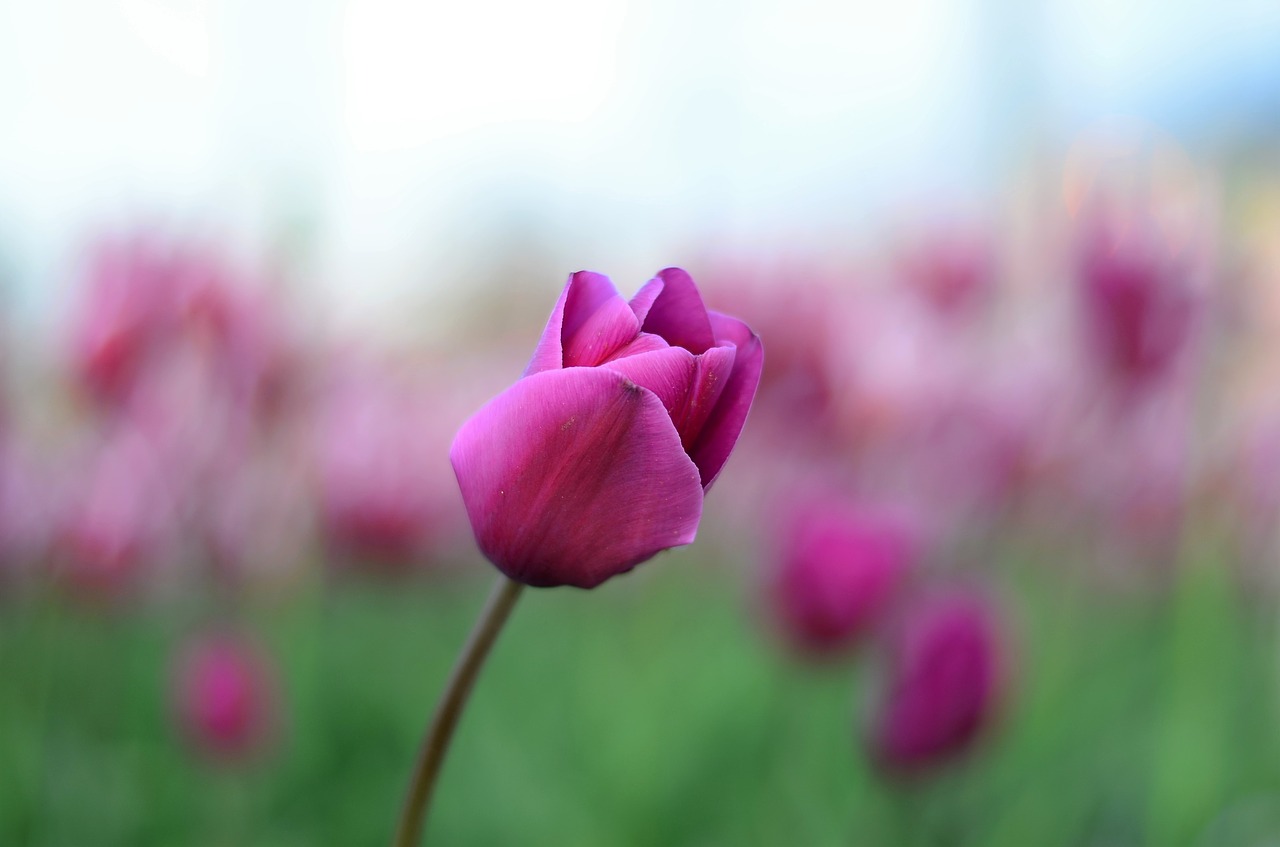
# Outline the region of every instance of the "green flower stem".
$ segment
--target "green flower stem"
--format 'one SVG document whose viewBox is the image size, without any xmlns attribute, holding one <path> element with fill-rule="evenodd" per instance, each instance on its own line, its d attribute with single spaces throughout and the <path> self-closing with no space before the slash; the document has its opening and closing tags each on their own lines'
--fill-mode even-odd
<svg viewBox="0 0 1280 847">
<path fill-rule="evenodd" d="M 522 584 L 500 576 L 456 663 L 431 720 L 421 747 L 393 842 L 393 847 L 417 847 L 421 840 L 421 834 L 432 794 L 451 738 L 476 678 L 523 588 Z"/>
</svg>

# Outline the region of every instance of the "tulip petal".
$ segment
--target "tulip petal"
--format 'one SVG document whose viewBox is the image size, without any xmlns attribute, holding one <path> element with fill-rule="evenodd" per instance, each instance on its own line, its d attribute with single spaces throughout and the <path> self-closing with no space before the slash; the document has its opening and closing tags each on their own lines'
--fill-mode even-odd
<svg viewBox="0 0 1280 847">
<path fill-rule="evenodd" d="M 667 349 L 671 346 L 659 336 L 648 333 L 641 332 L 633 340 L 616 350 L 599 364 L 605 364 L 620 359 L 658 350 Z"/>
<path fill-rule="evenodd" d="M 574 336 L 597 310 L 611 298 L 620 296 L 607 276 L 589 271 L 580 271 L 570 275 L 544 330 L 530 362 L 525 371 L 525 376 L 564 367 L 564 338 Z"/>
<path fill-rule="evenodd" d="M 657 395 L 611 369 L 572 368 L 541 373 L 520 380 L 464 424 L 449 453 L 478 543 L 487 557 L 510 578 L 535 586 L 571 585 L 589 589 L 671 547 L 693 542 L 701 514 L 702 492 L 698 470 L 681 447 L 679 437 Z"/>
<path fill-rule="evenodd" d="M 681 347 L 665 347 L 661 349 L 611 361 L 604 366 L 625 376 L 637 384 L 655 393 L 669 414 L 680 410 L 684 405 L 697 369 L 697 357 Z"/>
<path fill-rule="evenodd" d="M 665 285 L 661 278 L 655 277 L 647 282 L 633 297 L 629 303 L 639 322 L 643 325 L 654 302 L 661 293 Z"/>
<path fill-rule="evenodd" d="M 715 338 L 706 309 L 691 277 L 680 268 L 668 268 L 657 274 L 663 285 L 647 312 L 641 328 L 645 331 L 661 335 L 671 346 L 681 346 L 696 354 L 700 354 L 715 344 Z"/>
<path fill-rule="evenodd" d="M 606 361 L 620 348 L 637 338 L 640 332 L 640 325 L 628 304 L 619 295 L 615 294 L 597 305 L 595 311 L 570 334 L 567 322 L 563 335 L 563 367 L 593 367 Z"/>
<path fill-rule="evenodd" d="M 672 412 L 672 419 L 682 437 L 682 442 L 687 450 L 695 443 L 714 410 L 725 389 L 730 383 L 736 359 L 736 348 L 732 346 L 712 347 L 696 358 L 693 378 L 680 408 Z"/>
<path fill-rule="evenodd" d="M 720 395 L 719 399 L 690 450 L 690 454 L 701 472 L 704 489 L 709 488 L 732 451 L 744 424 L 759 384 L 764 358 L 763 348 L 759 338 L 747 325 L 734 318 L 710 311 L 709 319 L 718 341 L 735 344 L 736 354 L 733 369 Z"/>
</svg>

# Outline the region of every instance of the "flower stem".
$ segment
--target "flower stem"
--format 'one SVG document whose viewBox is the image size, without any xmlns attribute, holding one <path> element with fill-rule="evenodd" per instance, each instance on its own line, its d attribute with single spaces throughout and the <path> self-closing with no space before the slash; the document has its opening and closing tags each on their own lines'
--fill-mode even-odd
<svg viewBox="0 0 1280 847">
<path fill-rule="evenodd" d="M 419 844 L 428 806 L 451 738 L 476 677 L 523 588 L 521 583 L 500 577 L 458 658 L 431 720 L 417 758 L 412 779 L 400 817 L 392 847 L 415 847 Z"/>
</svg>

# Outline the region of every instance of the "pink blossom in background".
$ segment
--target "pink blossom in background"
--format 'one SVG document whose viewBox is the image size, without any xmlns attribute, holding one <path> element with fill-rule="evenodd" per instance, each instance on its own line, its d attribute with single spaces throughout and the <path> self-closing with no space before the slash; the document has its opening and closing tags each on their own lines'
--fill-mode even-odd
<svg viewBox="0 0 1280 847">
<path fill-rule="evenodd" d="M 262 292 L 258 278 L 237 267 L 229 256 L 208 241 L 175 238 L 159 232 L 140 231 L 128 236 L 102 240 L 93 252 L 83 284 L 73 295 L 70 340 L 73 370 L 90 395 L 111 409 L 125 402 L 156 367 L 162 368 L 175 351 L 199 359 L 218 391 L 240 405 L 267 403 L 281 391 L 291 359 L 290 340 L 275 300 Z"/>
<path fill-rule="evenodd" d="M 935 225 L 927 231 L 917 234 L 901 247 L 899 262 L 902 278 L 939 315 L 947 317 L 969 316 L 993 299 L 998 270 L 994 246 L 990 235 L 974 224 L 949 223 Z"/>
<path fill-rule="evenodd" d="M 781 633 L 798 652 L 820 657 L 841 653 L 853 647 L 883 618 L 925 551 L 921 529 L 899 510 L 871 506 L 835 496 L 811 501 L 797 508 L 781 529 L 780 548 L 766 587 L 767 599 Z"/>
<path fill-rule="evenodd" d="M 571 275 L 523 378 L 466 421 L 449 453 L 480 550 L 509 578 L 535 586 L 570 585 L 589 589 L 669 548 L 693 542 L 701 516 L 704 492 L 715 480 L 738 439 L 760 379 L 764 355 L 758 337 L 740 320 L 707 310 L 691 277 L 680 269 L 665 269 L 627 302 L 604 275 L 584 271 Z"/>
<path fill-rule="evenodd" d="M 890 774 L 912 774 L 931 768 L 966 751 L 991 723 L 1000 704 L 1007 655 L 997 612 L 988 596 L 966 589 L 937 589 L 914 600 L 890 632 L 883 647 L 883 687 L 873 708 L 868 740 L 873 759 Z"/>
<path fill-rule="evenodd" d="M 130 393 L 138 376 L 153 355 L 164 336 L 172 330 L 176 289 L 173 278 L 172 257 L 156 239 L 140 235 L 104 240 L 92 250 L 86 277 L 74 303 L 70 329 L 70 344 L 73 370 L 90 395 L 108 405 L 119 403 Z"/>
<path fill-rule="evenodd" d="M 280 294 L 273 295 L 258 281 L 236 276 L 213 256 L 207 260 L 208 273 L 192 277 L 192 283 L 185 291 L 180 305 L 184 331 L 188 342 L 202 350 L 212 371 L 232 401 L 247 414 L 273 411 L 283 400 L 293 381 L 298 355 L 293 334 L 286 321 Z"/>
<path fill-rule="evenodd" d="M 1143 386 L 1172 373 L 1191 340 L 1200 303 L 1191 282 L 1190 257 L 1173 251 L 1150 222 L 1137 216 L 1099 215 L 1086 226 L 1080 247 L 1077 270 L 1082 318 L 1091 358 L 1126 390 Z"/>
<path fill-rule="evenodd" d="M 217 763 L 240 762 L 262 754 L 273 740 L 279 725 L 279 704 L 273 669 L 264 654 L 249 640 L 231 633 L 217 632 L 195 636 L 182 646 L 172 664 L 172 708 L 177 725 L 188 744 L 201 756 Z"/>
<path fill-rule="evenodd" d="M 431 387 L 400 379 L 372 366 L 342 365 L 321 399 L 315 441 L 322 528 L 329 543 L 344 554 L 388 564 L 404 564 L 424 554 L 438 535 L 452 531 L 445 523 L 457 515 L 450 507 L 457 499 L 446 457 L 447 437 L 438 419 L 450 403 Z"/>
<path fill-rule="evenodd" d="M 111 602 L 139 591 L 175 553 L 179 515 L 174 492 L 167 483 L 157 456 L 138 433 L 125 426 L 116 426 L 67 469 L 72 473 L 62 481 L 54 541 L 57 553 L 54 564 L 58 576 L 78 595 L 91 600 Z"/>
<path fill-rule="evenodd" d="M 846 311 L 845 298 L 856 280 L 853 270 L 821 266 L 810 259 L 751 256 L 715 259 L 706 292 L 718 302 L 752 326 L 761 337 L 769 339 L 769 366 L 761 375 L 759 404 L 784 407 L 805 417 L 807 426 L 820 433 L 828 425 L 837 386 L 833 384 L 833 344 L 843 329 L 839 321 Z"/>
</svg>

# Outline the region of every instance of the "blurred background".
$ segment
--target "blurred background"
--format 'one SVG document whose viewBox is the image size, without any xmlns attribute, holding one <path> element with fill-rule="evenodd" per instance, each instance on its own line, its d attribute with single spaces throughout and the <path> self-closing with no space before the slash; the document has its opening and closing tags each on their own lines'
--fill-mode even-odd
<svg viewBox="0 0 1280 847">
<path fill-rule="evenodd" d="M 356 844 L 388 841 L 424 723 L 494 574 L 475 550 L 446 453 L 459 423 L 520 375 L 567 274 L 584 267 L 610 274 L 625 296 L 670 264 L 689 269 L 709 306 L 749 321 L 767 349 L 763 382 L 738 450 L 708 499 L 699 539 L 597 589 L 528 592 L 479 685 L 445 770 L 427 840 L 449 844 L 1265 845 L 1280 841 L 1280 115 L 1280 4 L 1253 0 L 1157 2 L 644 3 L 613 0 L 451 4 L 389 0 L 253 3 L 242 0 L 0 0 L 0 844 Z"/>
</svg>

